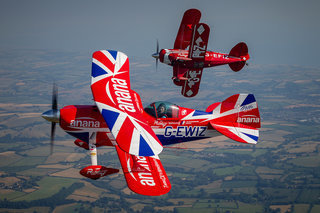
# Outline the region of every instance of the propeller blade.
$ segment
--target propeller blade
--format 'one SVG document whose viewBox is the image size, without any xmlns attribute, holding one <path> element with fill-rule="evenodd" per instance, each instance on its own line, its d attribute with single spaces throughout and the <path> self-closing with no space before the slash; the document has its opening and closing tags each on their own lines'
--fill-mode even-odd
<svg viewBox="0 0 320 213">
<path fill-rule="evenodd" d="M 50 143 L 50 155 L 53 153 L 54 139 L 55 134 L 56 124 L 55 122 L 52 122 L 51 126 L 51 130 Z"/>
<path fill-rule="evenodd" d="M 159 42 L 157 38 L 156 47 L 156 54 L 155 52 L 152 56 L 156 59 L 156 72 L 158 70 L 158 66 L 159 54 Z"/>
<path fill-rule="evenodd" d="M 158 59 L 156 59 L 156 72 L 158 68 Z"/>
<path fill-rule="evenodd" d="M 58 106 L 57 99 L 57 94 L 58 92 L 56 84 L 54 82 L 53 86 L 52 97 L 52 109 L 57 110 L 57 104 Z"/>
<path fill-rule="evenodd" d="M 55 118 L 57 117 L 58 105 L 58 100 L 57 102 L 58 94 L 58 89 L 55 83 L 53 84 L 52 99 L 52 105 L 53 117 Z M 56 123 L 54 122 L 51 123 L 51 127 L 50 144 L 50 156 L 53 152 L 54 140 L 56 125 Z"/>
<path fill-rule="evenodd" d="M 156 53 L 159 54 L 159 43 L 157 38 L 157 40 Z"/>
</svg>

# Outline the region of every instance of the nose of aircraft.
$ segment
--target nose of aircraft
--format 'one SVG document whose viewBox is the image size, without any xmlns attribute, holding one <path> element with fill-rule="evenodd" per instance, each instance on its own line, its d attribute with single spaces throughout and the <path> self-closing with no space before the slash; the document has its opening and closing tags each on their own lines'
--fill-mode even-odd
<svg viewBox="0 0 320 213">
<path fill-rule="evenodd" d="M 154 59 L 159 59 L 159 53 L 155 53 L 151 55 L 153 56 L 152 57 L 156 58 Z"/>
<path fill-rule="evenodd" d="M 60 117 L 60 111 L 55 109 L 51 109 L 53 110 L 49 110 L 43 113 L 42 114 L 41 116 L 46 120 L 50 122 L 52 122 L 59 123 Z"/>
</svg>

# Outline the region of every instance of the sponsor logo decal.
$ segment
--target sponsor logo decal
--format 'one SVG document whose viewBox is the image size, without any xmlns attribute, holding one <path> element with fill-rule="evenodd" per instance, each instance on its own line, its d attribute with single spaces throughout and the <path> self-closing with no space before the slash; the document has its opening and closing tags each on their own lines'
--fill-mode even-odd
<svg viewBox="0 0 320 213">
<path fill-rule="evenodd" d="M 142 167 L 146 171 L 142 172 L 138 172 L 138 178 L 140 179 L 140 183 L 143 185 L 154 186 L 156 185 L 152 175 L 153 174 L 149 172 L 150 170 L 149 165 L 147 161 L 146 157 L 142 156 L 135 156 L 137 160 L 138 165 Z"/>
<path fill-rule="evenodd" d="M 238 123 L 258 123 L 260 122 L 260 118 L 256 117 L 258 116 L 252 115 L 244 115 L 246 116 L 238 117 L 237 122 Z"/>
<path fill-rule="evenodd" d="M 113 82 L 114 94 L 118 97 L 116 98 L 120 109 L 131 112 L 136 112 L 129 90 L 126 80 L 123 79 L 113 78 L 110 80 Z"/>
<path fill-rule="evenodd" d="M 69 126 L 72 127 L 89 128 L 100 128 L 100 122 L 95 120 L 91 118 L 85 118 L 87 119 L 81 118 L 79 118 L 75 120 L 71 120 Z"/>
<path fill-rule="evenodd" d="M 159 174 L 160 180 L 161 180 L 163 185 L 161 185 L 165 188 L 168 188 L 169 187 L 167 181 L 167 179 L 162 170 L 157 160 L 154 160 L 154 163 L 157 170 Z"/>
<path fill-rule="evenodd" d="M 164 127 L 167 125 L 162 121 L 155 120 L 154 123 L 154 125 L 158 125 Z"/>
<path fill-rule="evenodd" d="M 254 103 L 240 107 L 240 111 L 246 111 L 256 108 L 256 103 Z"/>
<path fill-rule="evenodd" d="M 182 110 L 181 114 L 183 115 L 183 116 L 187 114 L 187 110 L 183 109 L 185 110 Z"/>
<path fill-rule="evenodd" d="M 90 168 L 88 169 L 87 170 L 87 175 L 93 176 L 100 175 L 102 178 L 106 173 L 107 171 L 106 170 L 102 170 L 99 168 Z"/>
</svg>

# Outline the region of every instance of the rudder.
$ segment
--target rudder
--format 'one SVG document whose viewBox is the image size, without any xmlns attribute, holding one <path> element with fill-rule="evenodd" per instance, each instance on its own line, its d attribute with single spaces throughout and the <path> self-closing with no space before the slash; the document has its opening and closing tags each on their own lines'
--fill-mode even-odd
<svg viewBox="0 0 320 213">
<path fill-rule="evenodd" d="M 229 66 L 234 72 L 238 72 L 239 71 L 243 68 L 246 63 L 246 59 L 247 61 L 249 58 L 248 49 L 247 45 L 243 42 L 240 42 L 232 48 L 229 54 L 229 57 L 234 57 L 243 59 L 244 61 L 237 62 L 229 64 Z"/>
</svg>

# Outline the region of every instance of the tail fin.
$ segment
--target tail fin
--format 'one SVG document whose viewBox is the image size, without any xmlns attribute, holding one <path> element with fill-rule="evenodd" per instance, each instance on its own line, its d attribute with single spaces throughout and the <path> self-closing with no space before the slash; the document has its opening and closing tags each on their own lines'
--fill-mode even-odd
<svg viewBox="0 0 320 213">
<path fill-rule="evenodd" d="M 257 103 L 255 99 L 253 94 L 237 94 L 228 98 L 222 102 L 217 104 L 213 104 L 208 107 L 207 111 L 212 110 L 213 118 L 210 123 L 215 129 L 224 135 L 236 141 L 246 143 L 256 144 L 258 140 L 259 134 L 258 128 L 261 128 L 260 116 Z"/>
<path fill-rule="evenodd" d="M 246 60 L 250 59 L 249 58 L 248 49 L 247 45 L 243 42 L 240 42 L 232 48 L 229 54 L 230 57 L 235 57 L 243 59 L 245 61 L 243 61 L 232 63 L 229 64 L 230 68 L 235 72 L 237 72 L 241 70 L 244 66 L 246 64 Z"/>
</svg>

